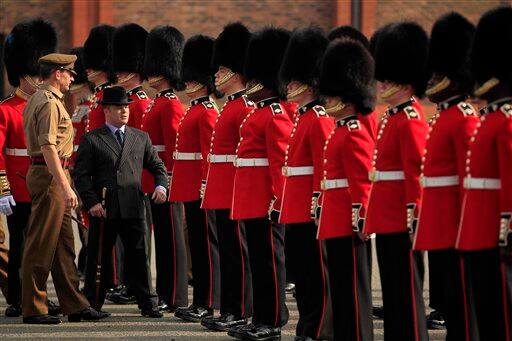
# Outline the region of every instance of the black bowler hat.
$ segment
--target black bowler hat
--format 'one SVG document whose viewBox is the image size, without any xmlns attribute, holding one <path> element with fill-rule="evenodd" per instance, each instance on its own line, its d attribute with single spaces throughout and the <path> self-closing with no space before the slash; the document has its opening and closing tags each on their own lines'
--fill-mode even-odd
<svg viewBox="0 0 512 341">
<path fill-rule="evenodd" d="M 129 98 L 127 92 L 123 87 L 117 86 L 109 87 L 104 89 L 103 95 L 103 99 L 100 101 L 98 101 L 99 104 L 106 105 L 122 106 L 130 104 L 133 100 Z"/>
</svg>

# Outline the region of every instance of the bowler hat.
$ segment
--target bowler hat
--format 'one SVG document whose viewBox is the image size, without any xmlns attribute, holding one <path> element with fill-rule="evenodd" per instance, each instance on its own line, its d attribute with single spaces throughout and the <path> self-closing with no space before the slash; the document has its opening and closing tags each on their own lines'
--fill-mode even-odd
<svg viewBox="0 0 512 341">
<path fill-rule="evenodd" d="M 127 92 L 123 87 L 117 86 L 109 87 L 104 89 L 103 95 L 103 99 L 100 101 L 98 101 L 99 104 L 106 105 L 122 106 L 130 104 L 133 100 L 129 98 Z"/>
</svg>

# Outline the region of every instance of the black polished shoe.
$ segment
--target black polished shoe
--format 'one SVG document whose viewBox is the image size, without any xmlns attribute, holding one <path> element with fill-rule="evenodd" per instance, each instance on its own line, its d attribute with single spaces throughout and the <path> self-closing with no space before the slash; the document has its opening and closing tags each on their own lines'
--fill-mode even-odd
<svg viewBox="0 0 512 341">
<path fill-rule="evenodd" d="M 23 317 L 23 323 L 28 324 L 43 324 L 47 325 L 52 324 L 59 324 L 62 322 L 60 318 L 54 316 L 46 315 L 37 315 L 39 316 L 35 316 Z"/>
<path fill-rule="evenodd" d="M 5 312 L 5 316 L 8 317 L 19 317 L 22 315 L 22 311 L 20 306 L 18 305 L 10 305 L 6 308 Z"/>
<path fill-rule="evenodd" d="M 217 331 L 226 331 L 233 327 L 239 326 L 247 324 L 247 319 L 243 317 L 238 317 L 232 314 L 227 313 L 217 317 L 206 317 L 201 320 L 201 325 L 205 327 L 210 330 Z"/>
<path fill-rule="evenodd" d="M 62 311 L 61 306 L 50 300 L 47 301 L 48 307 L 48 314 L 52 316 L 55 316 L 62 315 Z"/>
<path fill-rule="evenodd" d="M 160 299 L 158 305 L 158 309 L 162 312 L 166 312 L 173 313 L 176 309 L 176 307 L 168 304 L 162 299 Z"/>
<path fill-rule="evenodd" d="M 141 314 L 143 317 L 156 318 L 162 318 L 163 316 L 162 312 L 160 311 L 158 307 L 154 307 L 156 308 L 153 308 L 141 310 Z"/>
<path fill-rule="evenodd" d="M 255 328 L 244 332 L 242 340 L 262 341 L 279 340 L 281 339 L 281 328 L 262 325 L 259 325 Z"/>
<path fill-rule="evenodd" d="M 68 322 L 80 322 L 83 320 L 90 321 L 94 321 L 106 318 L 111 316 L 111 314 L 107 312 L 103 311 L 98 311 L 91 307 L 89 307 L 77 313 L 69 314 L 68 317 Z"/>
<path fill-rule="evenodd" d="M 105 298 L 113 303 L 123 305 L 131 304 L 135 304 L 136 302 L 136 297 L 128 293 L 128 288 L 124 287 L 118 287 L 108 291 L 105 297 Z"/>
<path fill-rule="evenodd" d="M 213 316 L 213 309 L 207 309 L 200 307 L 192 305 L 187 308 L 177 308 L 175 312 L 175 317 L 176 317 L 189 322 L 199 322 L 204 318 L 211 316 Z"/>
<path fill-rule="evenodd" d="M 227 333 L 230 336 L 239 339 L 243 339 L 244 336 L 247 331 L 255 330 L 256 328 L 255 324 L 250 323 L 250 324 L 235 326 L 230 328 Z"/>
<path fill-rule="evenodd" d="M 291 293 L 295 291 L 295 284 L 291 282 L 287 282 L 285 287 L 285 291 L 288 293 Z"/>
<path fill-rule="evenodd" d="M 440 311 L 434 310 L 427 317 L 427 328 L 433 330 L 445 329 L 446 327 L 445 321 L 443 316 L 442 315 Z"/>
<path fill-rule="evenodd" d="M 377 319 L 384 319 L 384 308 L 381 306 L 374 306 L 372 309 L 373 317 Z"/>
</svg>

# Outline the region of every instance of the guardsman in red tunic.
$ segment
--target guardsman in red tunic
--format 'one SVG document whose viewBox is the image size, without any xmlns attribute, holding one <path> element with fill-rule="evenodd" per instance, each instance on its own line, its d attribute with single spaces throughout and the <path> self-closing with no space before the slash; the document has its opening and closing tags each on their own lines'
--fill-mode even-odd
<svg viewBox="0 0 512 341">
<path fill-rule="evenodd" d="M 512 339 L 512 235 L 511 226 L 512 204 L 512 67 L 510 60 L 512 49 L 512 6 L 497 7 L 484 14 L 477 25 L 471 58 L 473 75 L 478 86 L 473 95 L 487 101 L 488 105 L 483 111 L 480 123 L 471 138 L 466 160 L 466 176 L 464 180 L 465 195 L 462 208 L 461 221 L 455 247 L 462 252 L 464 263 L 464 270 L 469 279 L 470 296 L 474 302 L 474 309 L 476 313 L 476 326 L 481 340 L 508 341 Z"/>
<path fill-rule="evenodd" d="M 466 333 L 463 288 L 460 267 L 460 255 L 454 248 L 459 224 L 463 193 L 463 179 L 465 175 L 465 160 L 470 138 L 479 120 L 475 110 L 465 100 L 472 91 L 473 83 L 469 67 L 469 54 L 474 32 L 474 26 L 460 14 L 452 12 L 438 19 L 433 28 L 429 47 L 429 64 L 432 75 L 426 92 L 431 102 L 438 104 L 438 111 L 431 120 L 422 166 L 421 184 L 423 188 L 417 229 L 414 242 L 414 250 L 428 250 L 429 266 L 430 307 L 435 309 L 427 318 L 427 327 L 437 329 L 444 327 L 446 318 L 447 340 L 467 340 Z"/>
<path fill-rule="evenodd" d="M 151 103 L 143 117 L 141 129 L 148 133 L 153 145 L 166 167 L 170 177 L 174 162 L 172 158 L 175 146 L 178 125 L 184 113 L 183 105 L 175 94 L 173 90 L 183 90 L 183 85 L 180 78 L 184 38 L 181 32 L 175 28 L 168 26 L 160 26 L 155 28 L 149 33 L 146 43 L 146 52 L 144 70 L 149 79 L 149 85 L 157 91 L 155 98 Z M 173 311 L 178 307 L 188 306 L 187 273 L 187 259 L 182 216 L 183 205 L 167 202 L 160 204 L 151 203 L 151 213 L 155 238 L 155 250 L 157 275 L 156 288 L 159 298 L 160 311 Z M 155 187 L 154 178 L 148 171 L 143 170 L 142 187 L 145 194 L 150 196 Z"/>
<path fill-rule="evenodd" d="M 179 124 L 173 156 L 174 162 L 171 180 L 170 201 L 184 203 L 185 214 L 192 265 L 193 283 L 193 303 L 188 307 L 178 308 L 175 313 L 176 317 L 192 322 L 200 322 L 202 318 L 212 316 L 214 307 L 218 307 L 220 286 L 218 245 L 216 227 L 211 223 L 207 210 L 201 208 L 201 202 L 200 193 L 203 182 L 207 178 L 208 166 L 207 157 L 209 152 L 213 128 L 218 115 L 218 111 L 215 103 L 209 96 L 215 92 L 214 71 L 211 66 L 211 58 L 213 50 L 214 39 L 199 34 L 188 39 L 183 52 L 182 77 L 185 83 L 187 96 L 191 99 L 190 106 L 183 116 Z"/>
<path fill-rule="evenodd" d="M 333 340 L 373 340 L 372 305 L 370 268 L 368 260 L 369 238 L 362 231 L 371 183 L 368 178 L 374 146 L 374 138 L 371 131 L 358 119 L 365 115 L 374 115 L 375 97 L 374 61 L 368 49 L 358 41 L 347 37 L 331 42 L 323 58 L 319 88 L 320 94 L 326 98 L 328 114 L 335 118 L 336 126 L 326 141 L 323 156 L 324 160 L 321 185 L 322 191 L 318 230 L 318 239 L 325 240 L 326 246 L 333 319 Z"/>
<path fill-rule="evenodd" d="M 247 317 L 251 317 L 252 309 L 252 292 L 249 259 L 248 255 L 245 228 L 239 221 L 230 219 L 230 212 L 233 190 L 233 182 L 235 174 L 234 160 L 237 144 L 240 138 L 240 125 L 245 117 L 254 110 L 254 103 L 248 100 L 245 94 L 245 80 L 242 75 L 245 58 L 245 51 L 251 34 L 247 28 L 238 22 L 226 26 L 215 42 L 212 59 L 213 65 L 217 70 L 215 83 L 217 90 L 227 95 L 227 100 L 217 117 L 210 144 L 207 159 L 209 165 L 206 181 L 202 195 L 202 209 L 214 209 L 219 247 L 220 273 L 221 279 L 220 306 L 220 316 L 202 319 L 201 324 L 210 330 L 225 331 L 234 326 L 247 324 Z"/>
<path fill-rule="evenodd" d="M 105 87 L 110 86 L 110 80 L 114 78 L 111 67 L 111 56 L 110 47 L 115 27 L 108 25 L 100 25 L 91 29 L 88 37 L 84 44 L 84 65 L 86 69 L 88 81 L 94 84 L 94 96 L 91 102 L 88 123 L 86 131 L 90 131 L 103 126 L 105 122 L 105 118 L 101 104 L 99 104 L 103 98 L 103 91 Z"/>
<path fill-rule="evenodd" d="M 411 238 L 417 222 L 418 206 L 421 194 L 420 179 L 421 158 L 424 150 L 428 127 L 420 104 L 413 96 L 421 97 L 425 90 L 428 78 L 426 64 L 427 60 L 428 38 L 424 30 L 414 22 L 403 22 L 389 25 L 379 32 L 374 52 L 376 67 L 375 73 L 381 89 L 381 97 L 389 106 L 381 122 L 377 138 L 370 175 L 372 184 L 363 232 L 368 234 L 376 233 L 376 245 L 384 304 L 384 340 L 412 340 L 419 341 L 428 339 L 422 288 L 422 279 L 423 265 L 421 252 L 412 252 Z"/>
<path fill-rule="evenodd" d="M 287 88 L 287 100 L 298 103 L 299 109 L 294 118 L 294 125 L 285 153 L 285 162 L 282 170 L 285 180 L 283 188 L 281 205 L 279 209 L 279 223 L 287 224 L 286 239 L 289 259 L 287 264 L 295 282 L 295 295 L 299 312 L 299 320 L 296 330 L 296 337 L 319 339 L 328 339 L 332 337 L 332 324 L 324 243 L 316 238 L 315 212 L 311 213 L 311 202 L 318 200 L 323 168 L 323 147 L 328 136 L 334 128 L 334 121 L 326 114 L 317 97 L 317 86 L 320 68 L 320 61 L 329 41 L 319 28 L 311 27 L 297 30 L 291 36 L 280 70 L 280 78 L 283 88 Z"/>
<path fill-rule="evenodd" d="M 292 128 L 291 115 L 280 102 L 280 86 L 278 80 L 278 73 L 290 34 L 287 30 L 276 28 L 265 28 L 252 35 L 248 45 L 244 70 L 244 77 L 248 80 L 247 95 L 256 105 L 256 109 L 243 120 L 240 129 L 240 137 L 234 163 L 236 168 L 231 213 L 233 219 L 243 220 L 246 229 L 248 249 L 252 275 L 253 299 L 254 301 L 252 323 L 246 326 L 232 327 L 227 334 L 240 339 L 261 340 L 273 340 L 281 337 L 281 327 L 288 322 L 288 312 L 285 302 L 285 287 L 284 238 L 285 230 L 284 225 L 276 223 L 276 214 L 281 206 L 281 201 L 284 178 L 282 174 L 286 147 Z"/>
<path fill-rule="evenodd" d="M 31 209 L 31 199 L 26 186 L 25 178 L 30 162 L 27 152 L 23 122 L 23 110 L 29 97 L 37 90 L 40 82 L 38 59 L 42 56 L 55 51 L 57 43 L 57 37 L 54 27 L 48 22 L 41 20 L 34 20 L 20 23 L 16 25 L 6 39 L 5 45 L 4 60 L 10 84 L 16 88 L 14 93 L 0 102 L 0 213 L 6 214 L 9 232 L 9 238 L 8 285 L 7 308 L 4 314 L 9 317 L 17 317 L 21 315 L 21 280 L 19 276 L 22 258 L 22 252 L 27 225 Z M 50 313 L 54 313 L 54 306 L 49 303 Z"/>
</svg>

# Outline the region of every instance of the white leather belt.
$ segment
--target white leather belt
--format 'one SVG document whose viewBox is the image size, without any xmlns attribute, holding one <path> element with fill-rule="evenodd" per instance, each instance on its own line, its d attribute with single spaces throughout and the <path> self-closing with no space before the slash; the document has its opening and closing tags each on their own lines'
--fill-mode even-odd
<svg viewBox="0 0 512 341">
<path fill-rule="evenodd" d="M 345 177 L 340 179 L 323 179 L 321 182 L 321 189 L 323 190 L 327 190 L 341 188 L 347 188 L 348 186 L 348 181 Z"/>
<path fill-rule="evenodd" d="M 8 148 L 7 148 L 5 149 L 5 153 L 6 155 L 15 156 L 28 156 L 28 154 L 27 149 Z"/>
<path fill-rule="evenodd" d="M 166 150 L 166 146 L 164 145 L 153 145 L 154 148 L 156 152 L 165 152 Z"/>
<path fill-rule="evenodd" d="M 235 167 L 257 167 L 268 166 L 269 162 L 267 158 L 235 158 L 234 163 Z"/>
<path fill-rule="evenodd" d="M 224 154 L 226 155 L 214 154 L 208 154 L 207 159 L 208 162 L 211 163 L 233 163 L 236 157 L 236 155 Z"/>
<path fill-rule="evenodd" d="M 297 167 L 283 166 L 282 169 L 282 174 L 287 177 L 295 176 L 308 175 L 312 175 L 314 170 L 313 166 L 301 166 Z"/>
<path fill-rule="evenodd" d="M 454 186 L 459 184 L 459 176 L 455 175 L 451 176 L 444 176 L 428 177 L 424 176 L 420 178 L 420 182 L 422 186 L 422 187 L 426 188 L 431 187 L 443 187 Z"/>
<path fill-rule="evenodd" d="M 176 160 L 202 160 L 202 154 L 200 153 L 192 153 L 180 152 L 174 151 L 173 154 L 173 159 Z"/>
<path fill-rule="evenodd" d="M 370 181 L 374 182 L 385 181 L 389 181 L 404 180 L 405 176 L 403 171 L 378 171 L 377 170 L 369 172 L 369 177 Z"/>
<path fill-rule="evenodd" d="M 501 187 L 501 181 L 500 179 L 490 178 L 482 178 L 466 177 L 464 180 L 464 188 L 467 189 L 500 189 Z"/>
</svg>

